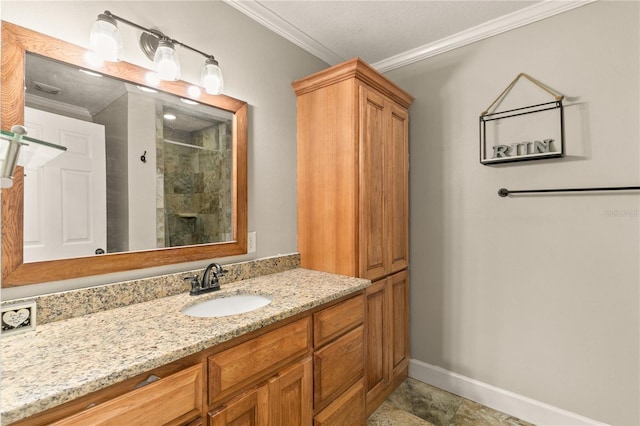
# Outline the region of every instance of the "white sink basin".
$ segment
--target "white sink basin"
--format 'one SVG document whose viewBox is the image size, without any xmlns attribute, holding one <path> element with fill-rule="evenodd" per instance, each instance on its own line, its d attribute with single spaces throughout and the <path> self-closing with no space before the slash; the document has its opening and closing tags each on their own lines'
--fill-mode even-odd
<svg viewBox="0 0 640 426">
<path fill-rule="evenodd" d="M 266 296 L 258 295 L 251 295 L 245 294 L 243 295 L 235 295 L 227 297 L 221 297 L 208 300 L 183 308 L 181 312 L 189 316 L 196 317 L 220 317 L 244 313 L 252 311 L 268 305 L 272 300 Z"/>
</svg>

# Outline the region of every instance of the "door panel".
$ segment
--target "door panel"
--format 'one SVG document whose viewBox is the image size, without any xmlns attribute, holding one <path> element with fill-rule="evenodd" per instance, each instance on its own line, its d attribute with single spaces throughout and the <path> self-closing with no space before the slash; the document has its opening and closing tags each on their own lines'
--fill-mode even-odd
<svg viewBox="0 0 640 426">
<path fill-rule="evenodd" d="M 384 192 L 386 187 L 385 180 L 385 167 L 384 146 L 385 142 L 384 121 L 384 99 L 374 92 L 362 87 L 360 92 L 362 113 L 360 136 L 360 186 L 361 190 L 360 199 L 360 239 L 361 243 L 360 254 L 361 276 L 372 280 L 384 276 L 386 268 L 385 261 L 385 232 L 386 228 L 385 218 Z"/>
<path fill-rule="evenodd" d="M 25 124 L 30 136 L 65 146 L 67 151 L 37 170 L 25 169 L 24 258 L 26 262 L 94 255 L 97 248 L 106 249 L 106 210 L 105 145 L 104 126 L 33 109 L 26 107 L 25 112 Z"/>
<path fill-rule="evenodd" d="M 388 145 L 388 162 L 389 172 L 388 187 L 385 193 L 388 197 L 389 231 L 388 236 L 389 240 L 391 272 L 396 272 L 406 268 L 408 264 L 408 171 L 408 115 L 407 111 L 389 102 L 390 138 Z"/>
</svg>

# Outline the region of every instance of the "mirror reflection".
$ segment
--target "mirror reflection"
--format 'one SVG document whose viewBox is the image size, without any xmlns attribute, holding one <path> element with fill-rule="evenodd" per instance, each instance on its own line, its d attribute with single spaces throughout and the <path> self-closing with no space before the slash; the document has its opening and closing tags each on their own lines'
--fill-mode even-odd
<svg viewBox="0 0 640 426">
<path fill-rule="evenodd" d="M 233 151 L 233 113 L 113 78 L 93 73 L 28 52 L 25 69 L 25 124 L 30 136 L 66 146 L 68 151 L 38 170 L 25 170 L 24 191 L 24 261 L 30 262 L 170 247 L 231 241 L 233 237 Z"/>
</svg>

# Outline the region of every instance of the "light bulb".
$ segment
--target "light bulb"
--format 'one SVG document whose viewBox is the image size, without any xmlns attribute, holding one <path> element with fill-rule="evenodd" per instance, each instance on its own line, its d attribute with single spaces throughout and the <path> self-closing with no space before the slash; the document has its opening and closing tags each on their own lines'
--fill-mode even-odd
<svg viewBox="0 0 640 426">
<path fill-rule="evenodd" d="M 157 72 L 151 71 L 150 71 L 145 74 L 145 81 L 150 85 L 154 86 L 158 86 L 160 83 L 160 79 Z"/>
<path fill-rule="evenodd" d="M 104 14 L 99 14 L 97 19 L 92 28 L 90 36 L 90 48 L 105 61 L 118 62 L 122 59 L 123 44 L 121 36 L 118 30 L 116 20 L 111 16 Z"/>
<path fill-rule="evenodd" d="M 154 68 L 161 80 L 170 81 L 175 81 L 179 79 L 180 75 L 180 64 L 173 44 L 168 40 L 160 40 L 154 56 Z"/>
<path fill-rule="evenodd" d="M 201 95 L 201 92 L 200 87 L 194 85 L 190 85 L 188 88 L 188 93 L 190 97 L 198 99 Z"/>
<path fill-rule="evenodd" d="M 223 93 L 224 85 L 223 76 L 217 61 L 213 57 L 209 57 L 206 61 L 201 74 L 201 85 L 205 90 L 209 94 L 215 95 Z"/>
</svg>

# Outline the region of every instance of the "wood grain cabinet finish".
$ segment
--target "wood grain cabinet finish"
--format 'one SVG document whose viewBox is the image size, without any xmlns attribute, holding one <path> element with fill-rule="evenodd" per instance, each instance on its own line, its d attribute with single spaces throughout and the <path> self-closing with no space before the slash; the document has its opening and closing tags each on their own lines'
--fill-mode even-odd
<svg viewBox="0 0 640 426">
<path fill-rule="evenodd" d="M 313 397 L 315 417 L 314 424 L 356 425 L 364 423 L 364 414 L 365 410 L 363 389 L 364 368 L 364 295 L 359 295 L 314 314 L 314 339 L 316 343 L 313 357 L 314 365 Z M 353 385 L 360 382 L 360 396 L 353 395 Z"/>
<path fill-rule="evenodd" d="M 406 271 L 402 271 L 375 283 L 366 290 L 366 357 L 366 389 L 367 415 L 371 414 L 407 376 L 409 360 L 408 311 L 408 275 Z"/>
<path fill-rule="evenodd" d="M 373 411 L 407 374 L 408 356 L 408 281 L 406 271 L 409 265 L 408 252 L 408 113 L 413 97 L 357 58 L 294 82 L 293 87 L 297 96 L 298 158 L 298 245 L 302 267 L 369 279 L 375 282 L 366 292 L 365 334 L 365 388 L 368 414 Z"/>
<path fill-rule="evenodd" d="M 218 410 L 210 414 L 210 420 L 209 425 L 214 426 L 269 426 L 268 389 L 265 385 L 259 388 L 252 389 L 233 400 Z"/>
<path fill-rule="evenodd" d="M 301 265 L 306 268 L 375 280 L 408 267 L 408 109 L 414 98 L 357 58 L 292 83 L 297 96 L 298 158 L 298 247 L 301 254 Z"/>
<path fill-rule="evenodd" d="M 311 358 L 307 358 L 303 362 L 297 363 L 282 372 L 275 378 L 269 382 L 269 393 L 271 410 L 270 417 L 270 425 L 307 426 L 312 423 L 313 407 L 312 382 L 313 378 L 312 373 L 312 362 Z"/>
<path fill-rule="evenodd" d="M 275 376 L 265 383 L 242 394 L 211 413 L 210 412 L 210 426 L 271 426 L 276 425 L 299 426 L 310 426 L 312 421 L 311 366 L 311 358 L 306 359 L 291 366 Z"/>
<path fill-rule="evenodd" d="M 364 393 L 364 388 L 363 379 L 361 379 L 357 382 L 335 400 L 326 408 L 314 418 L 314 426 L 353 426 L 366 424 Z"/>
<path fill-rule="evenodd" d="M 58 426 L 93 425 L 138 425 L 142 426 L 151 424 L 164 425 L 183 425 L 201 415 L 202 407 L 203 377 L 203 366 L 199 364 L 191 367 L 167 377 L 88 409 L 50 424 Z"/>
<path fill-rule="evenodd" d="M 311 351 L 311 318 L 306 317 L 299 320 L 212 356 L 208 358 L 209 376 L 209 401 L 210 405 L 245 388 L 254 382 L 265 379 L 274 374 L 281 368 Z"/>
<path fill-rule="evenodd" d="M 363 336 L 363 326 L 359 326 L 341 338 L 314 352 L 314 408 L 321 409 L 337 397 L 356 381 L 363 376 L 364 345 Z"/>
<path fill-rule="evenodd" d="M 314 314 L 314 347 L 318 348 L 351 330 L 364 322 L 364 304 L 363 297 L 365 296 L 359 295 Z"/>
</svg>

